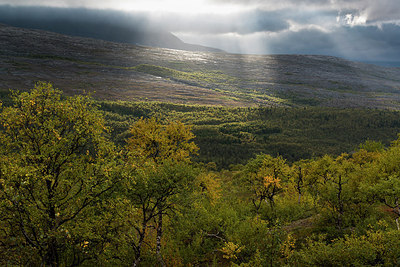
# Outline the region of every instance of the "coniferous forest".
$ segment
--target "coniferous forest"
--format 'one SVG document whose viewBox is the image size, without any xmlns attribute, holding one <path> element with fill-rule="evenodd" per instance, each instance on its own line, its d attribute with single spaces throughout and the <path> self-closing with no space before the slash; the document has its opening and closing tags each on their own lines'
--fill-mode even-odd
<svg viewBox="0 0 400 267">
<path fill-rule="evenodd" d="M 66 96 L 48 83 L 40 82 L 29 92 L 15 92 L 3 98 L 0 115 L 0 265 L 7 266 L 395 266 L 400 265 L 400 142 L 396 135 L 400 130 L 399 112 L 371 109 L 296 108 L 233 108 L 177 105 L 162 103 L 139 103 L 96 101 L 85 95 Z"/>
</svg>

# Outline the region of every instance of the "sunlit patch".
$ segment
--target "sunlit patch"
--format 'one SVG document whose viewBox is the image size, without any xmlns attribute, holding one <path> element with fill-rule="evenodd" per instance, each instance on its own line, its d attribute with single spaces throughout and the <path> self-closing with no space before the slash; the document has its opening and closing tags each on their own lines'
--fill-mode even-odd
<svg viewBox="0 0 400 267">
<path fill-rule="evenodd" d="M 345 25 L 354 26 L 361 25 L 365 25 L 367 21 L 367 19 L 366 15 L 361 14 L 359 15 L 349 13 L 341 16 L 339 15 L 337 18 L 337 22 L 341 23 Z"/>
</svg>

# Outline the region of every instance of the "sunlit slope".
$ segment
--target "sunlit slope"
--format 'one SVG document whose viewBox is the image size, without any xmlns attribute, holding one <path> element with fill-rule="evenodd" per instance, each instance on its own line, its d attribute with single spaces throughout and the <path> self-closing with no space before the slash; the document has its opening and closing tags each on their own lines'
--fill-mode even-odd
<svg viewBox="0 0 400 267">
<path fill-rule="evenodd" d="M 23 90 L 31 88 L 34 82 L 40 80 L 50 81 L 70 94 L 80 93 L 84 90 L 92 92 L 95 98 L 117 100 L 145 100 L 214 105 L 252 106 L 256 105 L 279 106 L 300 106 L 371 107 L 400 109 L 400 69 L 383 67 L 347 61 L 339 58 L 323 56 L 285 55 L 242 55 L 223 53 L 196 52 L 144 47 L 62 35 L 49 32 L 10 27 L 3 25 L 0 28 L 0 88 L 3 93 L 10 88 Z"/>
</svg>

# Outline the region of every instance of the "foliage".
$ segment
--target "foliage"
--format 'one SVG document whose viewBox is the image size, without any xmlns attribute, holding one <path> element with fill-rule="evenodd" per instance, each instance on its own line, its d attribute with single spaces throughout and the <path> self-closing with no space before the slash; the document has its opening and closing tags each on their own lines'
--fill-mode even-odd
<svg viewBox="0 0 400 267">
<path fill-rule="evenodd" d="M 280 109 L 250 108 L 233 109 L 165 104 L 133 103 L 103 103 L 101 112 L 87 96 L 65 97 L 48 83 L 38 83 L 30 93 L 12 93 L 13 106 L 0 106 L 0 265 L 21 265 L 38 266 L 330 266 L 396 266 L 400 264 L 400 222 L 400 137 L 388 146 L 367 137 L 375 137 L 378 126 L 395 132 L 398 118 L 386 111 L 367 111 L 377 116 L 372 119 L 361 110 L 359 114 L 333 109 L 284 110 Z M 348 145 L 348 153 L 332 153 L 344 147 L 340 144 L 356 142 L 367 127 L 359 118 L 369 118 L 370 131 L 360 145 Z M 313 152 L 305 158 L 299 151 L 314 144 Z M 198 152 L 197 141 L 205 151 L 194 163 L 192 156 Z M 283 157 L 292 153 L 300 160 L 294 162 Z M 237 160 L 236 164 L 223 171 L 220 167 Z M 114 127 L 112 133 L 105 125 L 104 115 L 109 119 L 108 124 Z M 332 141 L 333 129 L 342 129 L 335 131 L 337 139 Z M 337 147 L 331 150 L 324 142 Z M 286 149 L 284 156 L 277 153 Z M 265 148 L 270 154 L 260 153 Z M 217 162 L 206 162 L 212 157 Z M 225 155 L 231 158 L 224 162 Z"/>
<path fill-rule="evenodd" d="M 268 202 L 273 207 L 275 203 L 275 196 L 283 191 L 283 183 L 286 183 L 288 179 L 288 173 L 289 167 L 285 164 L 285 160 L 281 157 L 274 158 L 269 155 L 260 155 L 255 159 L 250 161 L 244 168 L 240 182 L 242 184 L 246 187 L 251 195 L 253 205 L 256 210 L 259 210 L 263 202 Z"/>
<path fill-rule="evenodd" d="M 323 238 L 316 240 L 309 239 L 305 247 L 293 254 L 290 259 L 292 264 L 306 266 L 397 266 L 399 263 L 400 249 L 400 231 L 369 230 L 367 234 L 362 236 L 348 235 L 342 238 L 336 239 L 329 242 L 324 241 Z"/>
<path fill-rule="evenodd" d="M 198 149 L 196 145 L 190 141 L 194 136 L 191 132 L 190 127 L 178 122 L 172 122 L 166 125 L 163 125 L 153 118 L 151 119 L 141 119 L 134 124 L 130 130 L 132 136 L 127 140 L 127 151 L 128 149 L 126 180 L 126 189 L 125 196 L 128 202 L 128 209 L 133 206 L 136 209 L 140 210 L 140 214 L 136 220 L 132 222 L 132 227 L 136 230 L 136 234 L 139 238 L 135 240 L 134 236 L 131 237 L 132 241 L 130 242 L 134 249 L 135 255 L 135 266 L 141 262 L 143 245 L 152 220 L 156 221 L 154 226 L 157 230 L 156 245 L 156 251 L 158 259 L 161 265 L 165 265 L 161 255 L 161 240 L 163 232 L 163 219 L 166 214 L 175 208 L 178 195 L 185 191 L 190 192 L 190 184 L 194 177 L 193 172 L 190 167 L 186 163 L 190 162 L 190 154 L 194 152 Z M 137 221 L 141 221 L 139 225 L 135 224 Z"/>
<path fill-rule="evenodd" d="M 88 259 L 84 252 L 91 249 L 90 228 L 85 226 L 84 218 L 91 215 L 92 209 L 104 194 L 111 190 L 114 184 L 112 173 L 114 166 L 112 159 L 113 146 L 106 138 L 106 129 L 101 115 L 95 109 L 87 97 L 83 96 L 61 99 L 61 92 L 53 88 L 51 84 L 38 83 L 32 92 L 13 96 L 14 106 L 3 109 L 0 115 L 1 130 L 0 135 L 1 148 L 0 175 L 1 179 L 0 208 L 1 239 L 9 242 L 7 247 L 21 257 L 1 251 L 3 259 L 8 259 L 10 264 L 28 264 L 39 265 L 39 263 L 55 266 L 62 262 L 66 264 L 78 264 Z M 81 232 L 82 228 L 90 232 Z"/>
<path fill-rule="evenodd" d="M 166 125 L 160 123 L 154 118 L 149 119 L 139 119 L 130 129 L 131 136 L 127 141 L 128 149 L 133 157 L 148 160 L 152 160 L 157 163 L 158 163 L 165 159 L 179 161 L 188 161 L 191 154 L 196 152 L 198 149 L 194 142 L 190 142 L 194 137 L 190 127 L 178 122 L 172 122 Z"/>
<path fill-rule="evenodd" d="M 350 153 L 358 149 L 360 143 L 381 141 L 384 146 L 388 146 L 400 130 L 400 117 L 397 111 L 366 109 L 341 109 L 314 107 L 302 108 L 250 107 L 236 107 L 238 108 L 186 105 L 181 105 L 168 103 L 138 102 L 108 102 L 101 102 L 101 109 L 105 111 L 108 124 L 113 130 L 112 134 L 114 142 L 123 144 L 129 133 L 129 129 L 133 123 L 142 117 L 147 118 L 156 117 L 163 121 L 180 121 L 186 124 L 193 125 L 192 129 L 195 136 L 194 142 L 200 147 L 199 154 L 194 160 L 206 163 L 215 162 L 219 169 L 223 168 L 227 169 L 234 164 L 242 164 L 261 153 L 276 156 L 280 155 L 290 162 L 328 155 L 335 157 L 345 152 Z"/>
</svg>

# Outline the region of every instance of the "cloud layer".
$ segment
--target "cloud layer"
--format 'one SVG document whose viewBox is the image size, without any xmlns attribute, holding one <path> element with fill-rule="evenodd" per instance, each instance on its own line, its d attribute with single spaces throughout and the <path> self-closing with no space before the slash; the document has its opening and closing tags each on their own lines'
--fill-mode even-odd
<svg viewBox="0 0 400 267">
<path fill-rule="evenodd" d="M 85 18 L 92 23 L 105 23 L 127 27 L 133 27 L 147 29 L 158 29 L 164 31 L 170 31 L 185 41 L 223 49 L 229 52 L 242 53 L 322 54 L 345 57 L 350 59 L 368 61 L 400 61 L 400 4 L 398 0 L 282 0 L 278 1 L 272 0 L 199 0 L 185 1 L 186 6 L 178 5 L 184 1 L 170 0 L 119 0 L 111 1 L 89 0 L 65 0 L 61 1 L 39 0 L 18 0 L 19 5 L 57 6 L 66 8 L 65 13 L 72 20 Z M 106 9 L 96 12 L 92 10 L 89 16 L 82 15 L 82 9 L 69 9 L 78 7 L 102 9 Z M 38 8 L 31 14 L 43 18 L 50 14 L 42 14 L 48 9 Z M 17 4 L 13 0 L 0 0 L 0 4 Z M 192 3 L 195 9 L 191 9 L 188 3 Z M 14 19 L 18 20 L 19 15 L 14 15 Z M 110 8 L 120 9 L 111 11 Z"/>
</svg>

